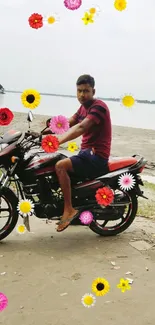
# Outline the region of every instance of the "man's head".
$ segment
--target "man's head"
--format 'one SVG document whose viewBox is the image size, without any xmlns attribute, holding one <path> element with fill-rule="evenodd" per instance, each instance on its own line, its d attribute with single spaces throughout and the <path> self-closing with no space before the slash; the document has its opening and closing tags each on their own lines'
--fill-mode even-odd
<svg viewBox="0 0 155 325">
<path fill-rule="evenodd" d="M 83 75 L 79 77 L 76 83 L 77 87 L 77 97 L 79 101 L 82 105 L 92 100 L 95 93 L 95 88 L 94 90 L 95 85 L 95 81 L 94 78 L 89 75 Z"/>
</svg>

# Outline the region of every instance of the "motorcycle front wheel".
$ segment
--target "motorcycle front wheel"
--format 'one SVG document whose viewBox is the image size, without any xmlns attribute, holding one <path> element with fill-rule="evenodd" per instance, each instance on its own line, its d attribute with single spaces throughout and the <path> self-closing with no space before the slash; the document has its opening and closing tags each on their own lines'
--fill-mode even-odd
<svg viewBox="0 0 155 325">
<path fill-rule="evenodd" d="M 18 213 L 17 208 L 18 200 L 15 194 L 8 188 L 2 188 L 4 189 L 0 189 L 0 241 L 7 237 L 13 230 L 15 227 L 17 223 L 18 219 Z"/>
<path fill-rule="evenodd" d="M 124 213 L 121 213 L 119 220 L 115 220 L 115 224 L 113 225 L 114 222 L 109 220 L 97 220 L 97 216 L 96 215 L 94 220 L 89 226 L 92 231 L 101 236 L 114 236 L 125 231 L 132 223 L 134 220 L 136 216 L 138 207 L 138 202 L 136 194 L 134 191 L 130 191 L 132 192 L 124 192 L 124 197 L 126 197 L 128 201 L 128 204 L 124 206 Z"/>
</svg>

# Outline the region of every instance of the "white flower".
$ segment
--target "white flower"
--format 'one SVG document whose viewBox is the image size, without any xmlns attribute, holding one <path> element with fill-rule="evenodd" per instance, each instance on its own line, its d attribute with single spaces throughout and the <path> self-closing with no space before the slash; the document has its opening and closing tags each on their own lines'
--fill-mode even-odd
<svg viewBox="0 0 155 325">
<path fill-rule="evenodd" d="M 93 3 L 90 7 L 89 5 L 89 9 L 88 7 L 86 11 L 93 15 L 98 16 L 102 11 L 98 5 L 94 4 Z"/>
<path fill-rule="evenodd" d="M 19 214 L 24 217 L 32 215 L 34 211 L 34 204 L 31 200 L 25 199 L 27 200 L 23 200 L 19 201 L 17 208 L 17 211 L 19 211 Z"/>
<path fill-rule="evenodd" d="M 60 16 L 59 18 L 58 14 L 54 13 L 50 13 L 52 14 L 48 14 L 48 15 L 43 18 L 45 19 L 43 19 L 45 24 L 49 26 L 53 25 L 54 24 L 60 20 Z"/>
<path fill-rule="evenodd" d="M 82 297 L 81 301 L 84 306 L 85 307 L 89 308 L 94 306 L 96 302 L 96 298 L 93 294 L 89 293 L 87 293 Z"/>
<path fill-rule="evenodd" d="M 132 174 L 128 173 L 123 173 L 125 174 L 120 175 L 118 180 L 118 184 L 122 190 L 127 190 L 127 191 L 132 189 L 135 185 L 136 182 L 134 176 Z"/>
<path fill-rule="evenodd" d="M 26 228 L 25 225 L 21 224 L 23 225 L 18 225 L 16 229 L 19 234 L 24 234 L 26 232 Z"/>
</svg>

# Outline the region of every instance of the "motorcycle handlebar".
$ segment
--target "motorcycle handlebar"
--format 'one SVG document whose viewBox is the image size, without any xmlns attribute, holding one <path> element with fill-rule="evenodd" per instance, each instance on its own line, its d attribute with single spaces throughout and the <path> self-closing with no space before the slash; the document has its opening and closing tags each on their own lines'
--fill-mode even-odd
<svg viewBox="0 0 155 325">
<path fill-rule="evenodd" d="M 49 127 L 45 127 L 40 133 L 40 134 L 36 132 L 32 131 L 31 133 L 31 131 L 23 132 L 22 133 L 21 137 L 19 138 L 16 145 L 19 146 L 20 146 L 23 141 L 24 141 L 23 146 L 26 150 L 32 146 L 32 141 L 34 145 L 35 144 L 39 144 L 37 145 L 41 144 L 42 136 L 44 135 L 43 132 Z M 51 134 L 55 134 L 55 133 L 50 131 Z M 27 144 L 30 142 L 30 145 Z"/>
</svg>

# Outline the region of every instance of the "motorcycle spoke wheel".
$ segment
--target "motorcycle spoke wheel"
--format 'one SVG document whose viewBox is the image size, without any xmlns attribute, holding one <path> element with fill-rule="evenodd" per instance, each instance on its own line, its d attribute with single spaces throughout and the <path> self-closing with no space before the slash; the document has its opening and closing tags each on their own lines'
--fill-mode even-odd
<svg viewBox="0 0 155 325">
<path fill-rule="evenodd" d="M 8 229 L 10 223 L 12 219 L 12 213 L 11 213 L 12 211 L 10 203 L 7 201 L 5 197 L 1 197 L 0 208 L 0 234 L 1 234 Z"/>
<path fill-rule="evenodd" d="M 137 211 L 137 198 L 135 194 L 132 194 L 128 192 L 124 192 L 120 190 L 118 191 L 119 190 L 115 191 L 116 198 L 113 204 L 113 208 L 116 202 L 116 209 L 120 210 L 120 218 L 116 220 L 101 220 L 97 219 L 97 214 L 96 214 L 94 219 L 96 219 L 90 225 L 90 229 L 95 232 L 103 236 L 111 236 L 120 233 L 129 227 L 129 226 L 133 221 L 136 215 Z M 125 203 L 124 206 L 120 206 L 120 208 L 117 204 L 124 200 Z M 122 200 L 122 193 L 124 197 L 123 200 Z"/>
</svg>

